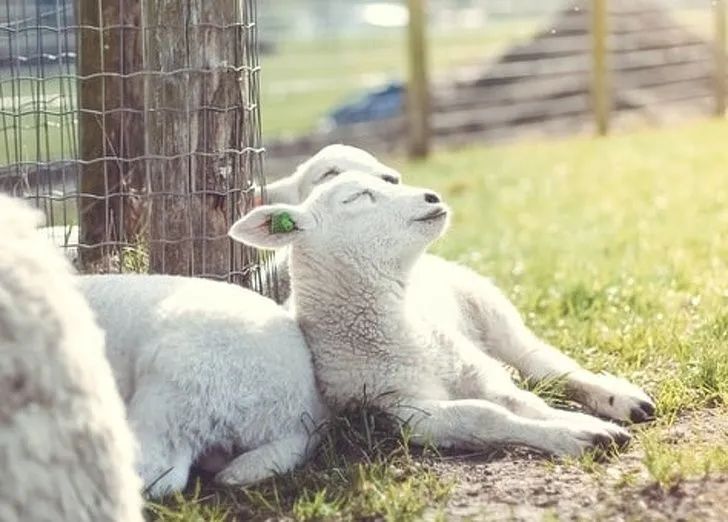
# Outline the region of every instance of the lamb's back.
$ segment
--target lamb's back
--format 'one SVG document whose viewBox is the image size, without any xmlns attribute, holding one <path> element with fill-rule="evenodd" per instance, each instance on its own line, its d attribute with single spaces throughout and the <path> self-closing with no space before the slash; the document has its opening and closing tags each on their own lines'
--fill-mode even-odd
<svg viewBox="0 0 728 522">
<path fill-rule="evenodd" d="M 298 418 L 302 409 L 317 418 L 321 413 L 309 351 L 300 329 L 291 314 L 270 299 L 236 285 L 203 279 L 174 276 L 125 274 L 82 277 L 82 286 L 107 336 L 107 351 L 127 400 L 141 375 L 155 372 L 171 382 L 188 397 L 207 401 L 206 412 L 222 418 L 235 410 L 242 416 L 265 410 L 268 421 L 278 423 L 287 415 Z"/>
</svg>

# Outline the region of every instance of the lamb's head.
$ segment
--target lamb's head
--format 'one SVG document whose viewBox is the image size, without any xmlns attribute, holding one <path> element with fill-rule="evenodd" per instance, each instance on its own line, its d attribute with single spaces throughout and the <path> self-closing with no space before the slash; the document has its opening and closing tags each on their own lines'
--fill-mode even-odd
<svg viewBox="0 0 728 522">
<path fill-rule="evenodd" d="M 229 233 L 233 239 L 259 248 L 277 248 L 292 244 L 295 252 L 300 252 L 313 259 L 335 259 L 340 263 L 357 266 L 372 264 L 382 268 L 388 266 L 406 269 L 422 254 L 428 245 L 442 234 L 447 226 L 449 210 L 436 193 L 425 189 L 392 184 L 365 173 L 351 171 L 338 175 L 335 180 L 317 187 L 301 205 L 274 204 L 256 208 L 233 225 Z"/>
<path fill-rule="evenodd" d="M 354 170 L 379 178 L 391 184 L 399 184 L 401 177 L 397 171 L 381 163 L 373 156 L 364 150 L 351 146 L 339 144 L 333 144 L 325 147 L 298 167 L 292 175 L 270 184 L 266 188 L 268 202 L 272 204 L 277 203 L 297 204 L 305 200 L 315 187 L 323 183 L 334 179 L 343 172 Z"/>
</svg>

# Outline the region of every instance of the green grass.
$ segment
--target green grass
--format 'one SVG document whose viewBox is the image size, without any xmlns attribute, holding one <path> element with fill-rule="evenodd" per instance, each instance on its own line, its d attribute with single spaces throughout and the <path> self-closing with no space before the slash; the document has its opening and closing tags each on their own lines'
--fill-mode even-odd
<svg viewBox="0 0 728 522">
<path fill-rule="evenodd" d="M 640 439 L 645 451 L 643 462 L 648 472 L 657 485 L 664 489 L 670 489 L 686 478 L 706 475 L 712 473 L 728 473 L 728 445 L 715 443 L 682 445 L 676 448 L 672 445 L 668 444 L 651 434 L 647 434 Z"/>
<path fill-rule="evenodd" d="M 433 247 L 436 252 L 494 278 L 522 311 L 529 325 L 540 335 L 594 370 L 606 369 L 634 380 L 657 398 L 659 418 L 658 427 L 641 431 L 637 438 L 646 450 L 642 465 L 653 482 L 666 488 L 685 478 L 712 472 L 728 472 L 725 444 L 684 442 L 668 445 L 660 435 L 682 411 L 725 406 L 728 396 L 728 147 L 728 122 L 704 122 L 668 130 L 652 130 L 598 139 L 587 137 L 440 153 L 421 163 L 396 162 L 408 183 L 431 187 L 439 191 L 456 212 L 450 232 Z M 412 520 L 428 505 L 437 510 L 446 498 L 450 487 L 420 456 L 412 456 L 405 445 L 382 435 L 370 436 L 378 430 L 376 418 L 366 413 L 338 420 L 314 463 L 295 473 L 240 492 L 207 491 L 205 501 L 181 499 L 169 502 L 162 520 L 202 520 L 202 510 L 214 509 L 218 519 L 227 510 L 241 517 L 291 517 L 302 519 L 351 519 L 379 517 L 389 520 Z M 558 383 L 535 387 L 544 395 L 559 399 Z M 598 473 L 600 464 L 587 457 L 574 464 Z M 639 478 L 628 471 L 619 487 L 631 487 Z M 192 509 L 196 515 L 177 515 Z"/>
<path fill-rule="evenodd" d="M 74 114 L 70 113 L 76 106 L 74 82 L 69 79 L 23 80 L 9 81 L 9 77 L 0 77 L 0 110 L 4 113 L 0 118 L 0 166 L 15 163 L 34 161 L 45 162 L 62 158 L 73 158 L 77 153 L 77 138 L 75 134 Z M 59 75 L 59 71 L 49 71 L 48 75 Z M 30 74 L 23 70 L 22 75 Z"/>
</svg>

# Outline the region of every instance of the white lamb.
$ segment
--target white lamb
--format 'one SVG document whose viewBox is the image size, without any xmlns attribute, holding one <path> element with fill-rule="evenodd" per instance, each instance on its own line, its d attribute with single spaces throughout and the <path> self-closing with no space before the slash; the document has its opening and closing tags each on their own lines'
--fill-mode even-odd
<svg viewBox="0 0 728 522">
<path fill-rule="evenodd" d="M 201 279 L 156 275 L 128 275 L 82 276 L 80 286 L 107 335 L 107 353 L 121 394 L 127 406 L 128 420 L 141 446 L 140 474 L 150 496 L 155 497 L 184 489 L 191 465 L 198 460 L 206 469 L 217 471 L 216 481 L 232 485 L 249 484 L 291 469 L 303 461 L 314 446 L 311 434 L 326 413 L 315 385 L 310 353 L 301 332 L 291 314 L 271 300 L 235 285 Z"/>
<path fill-rule="evenodd" d="M 465 267 L 430 254 L 420 256 L 412 269 L 410 280 L 425 301 L 449 303 L 458 315 L 457 323 L 458 333 L 488 354 L 517 369 L 524 377 L 536 382 L 562 378 L 570 397 L 600 415 L 619 421 L 643 422 L 652 418 L 655 411 L 654 403 L 642 390 L 625 380 L 609 374 L 596 374 L 580 366 L 577 362 L 541 340 L 527 328 L 517 310 L 504 294 L 488 279 Z M 337 174 L 349 169 L 365 173 L 392 183 L 397 183 L 401 180 L 398 173 L 361 149 L 343 145 L 331 145 L 323 149 L 298 168 L 294 174 L 268 186 L 268 199 L 270 203 L 299 204 L 317 185 L 335 179 Z M 285 251 L 277 253 L 279 284 L 279 301 L 284 302 L 289 294 L 288 261 Z"/>
<path fill-rule="evenodd" d="M 134 444 L 104 351 L 103 334 L 94 322 L 91 312 L 75 287 L 70 267 L 60 252 L 36 228 L 42 216 L 19 201 L 0 195 L 0 228 L 3 232 L 0 250 L 0 471 L 0 519 L 4 522 L 100 522 L 142 522 L 141 484 L 134 470 Z"/>
<path fill-rule="evenodd" d="M 366 396 L 375 404 L 413 426 L 413 442 L 475 449 L 491 443 L 522 444 L 557 455 L 577 455 L 588 449 L 612 444 L 623 446 L 629 439 L 629 434 L 618 426 L 584 414 L 553 409 L 533 394 L 517 387 L 504 367 L 486 352 L 505 353 L 514 346 L 510 337 L 493 337 L 479 346 L 462 332 L 474 329 L 469 316 L 482 310 L 463 308 L 449 288 L 420 280 L 413 269 L 429 244 L 445 231 L 449 212 L 438 196 L 427 190 L 386 183 L 380 179 L 360 173 L 346 173 L 316 189 L 302 205 L 275 204 L 257 208 L 233 225 L 229 234 L 236 240 L 262 248 L 279 248 L 289 244 L 293 308 L 313 355 L 317 382 L 327 403 L 338 410 Z M 273 231 L 269 223 L 284 216 L 295 224 L 289 232 Z"/>
<path fill-rule="evenodd" d="M 332 180 L 340 173 L 351 170 L 355 170 L 378 177 L 389 183 L 400 184 L 401 176 L 397 171 L 383 164 L 366 151 L 355 147 L 338 144 L 334 144 L 325 147 L 306 161 L 298 166 L 294 173 L 266 185 L 265 190 L 265 200 L 269 203 L 280 203 L 297 204 L 305 200 L 314 188 L 322 183 Z M 260 204 L 262 194 L 260 189 L 256 189 L 256 195 Z"/>
</svg>

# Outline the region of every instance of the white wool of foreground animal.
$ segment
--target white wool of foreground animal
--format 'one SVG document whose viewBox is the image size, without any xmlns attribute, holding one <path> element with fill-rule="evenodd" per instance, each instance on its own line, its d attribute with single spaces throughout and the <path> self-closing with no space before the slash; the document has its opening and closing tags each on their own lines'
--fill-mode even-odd
<svg viewBox="0 0 728 522">
<path fill-rule="evenodd" d="M 316 438 L 310 435 L 327 415 L 315 385 L 310 353 L 301 331 L 290 314 L 271 300 L 237 285 L 201 279 L 171 276 L 126 274 L 116 275 L 82 276 L 80 286 L 108 337 L 107 353 L 120 391 L 128 409 L 128 418 L 142 449 L 139 471 L 150 496 L 156 497 L 183 489 L 187 483 L 190 467 L 196 462 L 209 471 L 217 472 L 216 481 L 233 485 L 246 485 L 290 470 L 304 461 L 315 446 Z"/>
<path fill-rule="evenodd" d="M 94 321 L 90 310 L 76 288 L 70 268 L 60 252 L 36 228 L 42 216 L 17 200 L 0 195 L 0 227 L 3 231 L 3 243 L 0 249 L 0 466 L 0 519 L 4 522 L 39 521 L 142 522 L 141 484 L 134 470 L 134 443 L 104 350 L 103 334 Z"/>
<path fill-rule="evenodd" d="M 412 292 L 418 294 L 421 302 L 433 302 L 438 310 L 448 305 L 459 333 L 486 353 L 519 370 L 523 377 L 533 381 L 562 380 L 570 397 L 599 414 L 620 421 L 641 422 L 653 417 L 655 409 L 652 399 L 636 386 L 623 379 L 607 374 L 596 374 L 581 367 L 577 362 L 541 340 L 527 328 L 517 310 L 502 292 L 488 279 L 460 265 L 426 253 L 418 259 L 410 275 Z M 348 168 L 379 178 L 386 168 L 371 154 L 351 146 L 332 146 L 335 153 L 328 153 L 328 146 L 301 166 L 287 182 L 298 187 L 297 191 L 302 199 L 295 201 L 290 198 L 281 202 L 298 204 L 317 185 L 301 181 L 307 179 L 330 181 L 336 178 L 330 175 L 323 178 L 314 174 L 324 171 L 322 165 L 331 172 L 342 172 Z M 276 252 L 279 302 L 285 302 L 290 293 L 287 250 Z"/>
<path fill-rule="evenodd" d="M 515 334 L 527 336 L 513 325 L 512 311 L 495 295 L 489 295 L 497 305 L 485 310 L 473 309 L 446 285 L 436 283 L 438 277 L 429 272 L 424 280 L 416 268 L 427 246 L 444 232 L 449 212 L 437 194 L 418 188 L 389 184 L 364 173 L 348 172 L 317 188 L 301 205 L 270 205 L 256 209 L 233 225 L 229 234 L 236 240 L 261 248 L 279 248 L 289 244 L 292 287 L 292 307 L 312 351 L 317 379 L 325 399 L 337 409 L 365 396 L 400 419 L 409 419 L 414 429 L 413 442 L 472 448 L 491 443 L 521 444 L 559 455 L 578 455 L 592 447 L 627 443 L 630 434 L 618 426 L 587 415 L 554 409 L 530 392 L 518 388 L 500 362 L 489 353 L 490 345 L 472 340 L 491 334 L 477 331 L 471 320 L 474 315 L 494 313 L 498 316 L 485 319 L 506 324 Z M 495 332 L 496 355 L 519 348 L 503 330 Z M 276 233 L 269 225 L 271 219 L 284 213 L 295 223 L 290 232 Z M 551 348 L 549 356 L 564 357 Z"/>
</svg>

